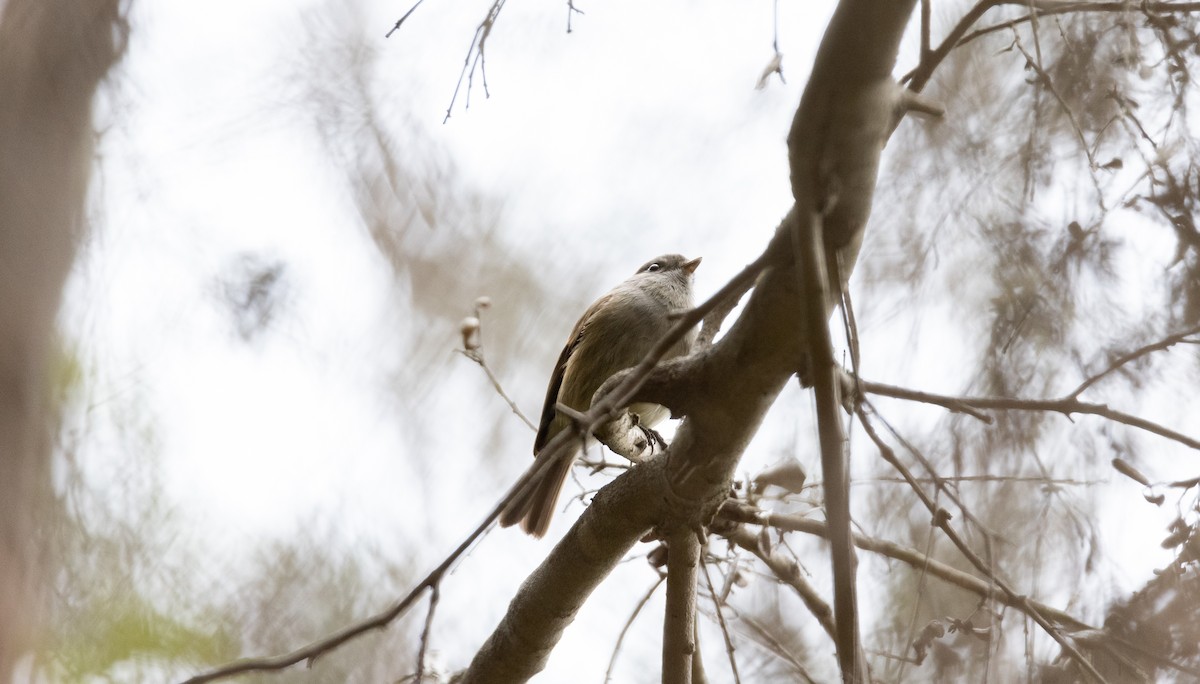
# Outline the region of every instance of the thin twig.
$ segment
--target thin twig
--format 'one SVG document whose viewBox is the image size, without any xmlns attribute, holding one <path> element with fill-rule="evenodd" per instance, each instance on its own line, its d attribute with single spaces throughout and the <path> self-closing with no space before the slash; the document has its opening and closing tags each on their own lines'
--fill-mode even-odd
<svg viewBox="0 0 1200 684">
<path fill-rule="evenodd" d="M 1188 436 L 1153 422 L 1135 416 L 1111 409 L 1107 405 L 1083 402 L 1071 397 L 1048 400 L 983 397 L 955 397 L 912 390 L 863 380 L 863 388 L 868 393 L 937 405 L 952 410 L 959 410 L 964 406 L 976 409 L 1055 412 L 1069 417 L 1073 414 L 1095 415 L 1167 438 L 1193 449 L 1200 450 L 1200 440 Z"/>
<path fill-rule="evenodd" d="M 585 14 L 583 11 L 575 7 L 574 0 L 567 0 L 568 10 L 567 33 L 569 34 L 573 32 L 572 21 L 573 14 L 577 13 L 581 15 Z"/>
<path fill-rule="evenodd" d="M 1132 3 L 1123 1 L 1105 2 L 1081 2 L 1058 0 L 1044 0 L 1031 2 L 1027 0 L 980 0 L 965 14 L 927 58 L 923 55 L 918 65 L 900 80 L 909 84 L 909 88 L 919 93 L 926 86 L 937 68 L 953 50 L 987 33 L 1011 28 L 1017 24 L 1032 21 L 1032 15 L 1027 15 L 1018 19 L 982 29 L 967 35 L 971 28 L 991 9 L 1004 5 L 1032 6 L 1038 15 L 1043 16 L 1081 12 L 1127 12 L 1135 9 L 1143 12 L 1170 13 L 1188 13 L 1200 11 L 1200 2 L 1150 2 Z"/>
<path fill-rule="evenodd" d="M 1200 11 L 1200 3 L 1194 2 L 1072 2 L 1048 3 L 1034 3 L 1036 16 L 1048 16 L 1084 12 L 1093 12 L 1100 13 L 1137 11 L 1141 12 L 1172 13 L 1189 13 Z M 953 47 L 961 47 L 986 35 L 1007 30 L 1024 23 L 1031 23 L 1035 18 L 1035 13 L 1030 13 L 1017 18 L 978 29 L 961 37 Z M 1003 4 L 1016 4 L 1027 5 L 1027 2 L 1009 2 Z"/>
<path fill-rule="evenodd" d="M 1056 100 L 1066 115 L 1072 129 L 1075 133 L 1079 144 L 1087 159 L 1089 167 L 1089 175 L 1093 183 L 1097 196 L 1097 201 L 1101 212 L 1107 212 L 1103 190 L 1100 185 L 1096 172 L 1098 166 L 1090 146 L 1073 110 L 1054 84 L 1052 79 L 1042 66 L 1041 62 L 1040 45 L 1037 39 L 1036 24 L 1036 19 L 1033 24 L 1034 32 L 1036 57 L 1026 50 L 1016 29 L 1012 31 L 1013 43 L 1025 58 L 1027 64 L 1036 72 L 1038 81 Z"/>
<path fill-rule="evenodd" d="M 506 0 L 494 0 L 486 16 L 477 27 L 465 57 L 462 69 L 444 118 L 443 123 L 447 122 L 451 116 L 452 110 L 458 96 L 464 78 L 467 78 L 468 86 L 467 99 L 469 108 L 469 101 L 471 86 L 477 66 L 481 68 L 483 76 L 486 96 L 486 63 L 485 52 L 486 42 Z"/>
<path fill-rule="evenodd" d="M 653 584 L 637 604 L 619 634 L 614 646 L 605 675 L 604 683 L 610 682 L 612 678 L 612 674 L 618 654 L 626 634 L 641 611 L 653 595 L 666 579 L 666 574 L 659 574 L 657 581 Z"/>
<path fill-rule="evenodd" d="M 910 481 L 910 487 L 929 511 L 932 517 L 932 524 L 938 527 L 970 563 L 993 584 L 1003 592 L 1008 602 L 1014 602 L 1040 626 L 1087 675 L 1097 682 L 1105 682 L 1104 678 L 1078 649 L 1061 632 L 1036 610 L 1028 598 L 1019 594 L 994 572 L 988 563 L 983 560 L 966 544 L 949 523 L 950 515 L 930 498 L 904 465 L 899 460 L 892 449 L 879 437 L 865 411 L 865 406 L 860 406 L 857 412 L 860 422 L 868 436 L 876 445 L 884 459 L 904 477 Z"/>
<path fill-rule="evenodd" d="M 836 643 L 837 635 L 833 610 L 808 581 L 804 579 L 796 562 L 784 558 L 762 547 L 758 537 L 745 528 L 740 527 L 724 535 L 730 541 L 759 558 L 778 579 L 791 587 L 832 640 Z"/>
<path fill-rule="evenodd" d="M 702 558 L 701 565 L 708 590 L 714 604 L 714 610 L 725 641 L 726 649 L 731 669 L 735 683 L 740 684 L 741 681 L 734 652 L 735 648 L 733 643 L 723 614 L 721 601 L 715 591 L 707 565 Z"/>
<path fill-rule="evenodd" d="M 272 657 L 250 658 L 239 660 L 185 680 L 184 684 L 201 684 L 250 672 L 273 671 L 282 670 L 303 661 L 311 662 L 351 640 L 367 632 L 385 627 L 408 610 L 426 589 L 434 590 L 453 564 L 490 526 L 491 522 L 500 512 L 496 511 L 487 522 L 473 532 L 438 566 L 393 607 L 359 622 L 348 626 L 331 635 L 286 654 Z"/>
<path fill-rule="evenodd" d="M 785 645 L 773 636 L 765 627 L 752 617 L 738 613 L 737 616 L 738 620 L 750 628 L 748 636 L 752 642 L 757 643 L 769 652 L 787 663 L 809 684 L 815 684 L 815 680 L 796 656 L 788 651 Z"/>
<path fill-rule="evenodd" d="M 931 576 L 985 598 L 993 594 L 995 586 L 987 581 L 932 558 L 916 549 L 857 533 L 853 536 L 855 544 L 860 549 L 902 562 L 915 569 L 922 568 Z M 719 511 L 718 519 L 767 526 L 786 532 L 797 532 L 828 538 L 827 523 L 799 515 L 769 513 L 750 506 L 742 501 L 730 499 Z M 1063 611 L 1027 598 L 1027 602 L 1041 615 L 1074 632 L 1094 632 L 1098 629 Z M 1200 671 L 1124 640 L 1110 635 L 1109 639 L 1114 643 L 1151 659 L 1162 666 L 1199 678 Z M 1004 595 L 996 595 L 996 599 L 1004 605 L 1024 612 L 1024 605 Z M 726 538 L 734 541 L 733 535 L 725 533 Z"/>
<path fill-rule="evenodd" d="M 1118 357 L 1111 362 L 1109 366 L 1099 373 L 1088 378 L 1075 389 L 1067 395 L 1066 399 L 1075 399 L 1084 391 L 1095 384 L 1108 375 L 1118 370 L 1122 367 L 1144 356 L 1157 351 L 1167 350 L 1176 344 L 1184 343 L 1189 344 L 1200 344 L 1200 340 L 1187 338 L 1192 335 L 1200 334 L 1200 326 L 1196 326 L 1188 330 L 1170 335 L 1158 341 L 1145 345 Z"/>
<path fill-rule="evenodd" d="M 411 14 L 420 6 L 424 0 L 418 0 L 395 24 L 385 35 L 385 38 L 390 38 L 391 35 L 400 28 L 404 21 L 408 19 Z"/>
<path fill-rule="evenodd" d="M 514 414 L 518 416 L 530 429 L 536 432 L 537 428 L 523 413 L 516 404 L 505 391 L 500 382 L 487 363 L 484 356 L 482 348 L 462 350 L 455 350 L 476 363 L 483 369 L 487 377 L 492 384 L 495 390 L 508 405 Z"/>
<path fill-rule="evenodd" d="M 424 626 L 421 634 L 420 641 L 415 679 L 416 684 L 421 684 L 424 676 L 425 663 L 425 659 L 435 611 L 440 598 L 440 588 L 436 583 L 431 589 L 428 610 Z"/>
</svg>

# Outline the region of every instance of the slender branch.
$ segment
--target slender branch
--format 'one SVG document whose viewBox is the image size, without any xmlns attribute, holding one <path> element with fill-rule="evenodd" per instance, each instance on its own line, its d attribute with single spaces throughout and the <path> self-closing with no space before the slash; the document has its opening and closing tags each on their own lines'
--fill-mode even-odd
<svg viewBox="0 0 1200 684">
<path fill-rule="evenodd" d="M 701 561 L 701 568 L 703 572 L 707 588 L 714 605 L 714 611 L 725 641 L 727 655 L 729 660 L 733 678 L 736 684 L 740 684 L 741 681 L 734 652 L 735 650 L 722 610 L 722 603 L 714 588 L 707 564 Z"/>
<path fill-rule="evenodd" d="M 939 46 L 931 52 L 922 54 L 920 63 L 900 80 L 908 83 L 909 89 L 915 92 L 921 92 L 927 84 L 936 68 L 941 64 L 957 44 L 960 38 L 985 14 L 994 7 L 1004 4 L 1005 0 L 979 0 L 959 21 Z"/>
<path fill-rule="evenodd" d="M 471 86 L 476 67 L 481 66 L 485 91 L 487 87 L 486 76 L 486 63 L 485 50 L 487 41 L 506 0 L 494 0 L 485 17 L 477 27 L 465 57 L 464 62 L 443 122 L 447 122 L 450 117 L 464 78 L 468 80 L 468 107 Z"/>
<path fill-rule="evenodd" d="M 660 574 L 657 580 L 639 601 L 620 632 L 614 646 L 605 675 L 604 681 L 606 684 L 612 680 L 612 675 L 618 654 L 624 639 L 628 631 L 637 617 L 653 595 L 666 579 L 666 574 Z"/>
<path fill-rule="evenodd" d="M 495 390 L 506 403 L 512 411 L 516 415 L 532 430 L 536 431 L 537 427 L 530 421 L 506 392 L 485 359 L 482 348 L 476 349 L 456 350 L 481 367 Z"/>
<path fill-rule="evenodd" d="M 1143 346 L 1121 355 L 1112 361 L 1109 366 L 1099 373 L 1088 378 L 1075 389 L 1067 395 L 1066 399 L 1075 399 L 1087 389 L 1094 385 L 1102 379 L 1130 363 L 1154 352 L 1166 350 L 1177 344 L 1200 344 L 1200 340 L 1187 338 L 1193 335 L 1200 334 L 1200 326 L 1195 326 L 1188 330 L 1170 335 L 1160 340 Z"/>
<path fill-rule="evenodd" d="M 1057 3 L 1033 3 L 1034 12 L 1017 18 L 975 30 L 961 37 L 953 47 L 961 47 L 983 36 L 1002 31 L 1009 30 L 1018 25 L 1035 21 L 1039 17 L 1081 12 L 1124 12 L 1137 11 L 1145 13 L 1153 12 L 1160 13 L 1188 13 L 1200 11 L 1200 3 L 1194 2 L 1061 2 Z M 1013 1 L 1004 4 L 1016 4 L 1027 6 L 1031 3 Z"/>
<path fill-rule="evenodd" d="M 1031 55 L 1025 48 L 1018 32 L 1014 28 L 1013 33 L 1013 43 L 1025 58 L 1027 63 L 1035 72 L 1039 81 L 1051 94 L 1059 104 L 1066 115 L 1079 144 L 1088 161 L 1089 168 L 1093 173 L 1093 182 L 1097 184 L 1097 191 L 1099 188 L 1094 173 L 1097 166 L 1091 147 L 1087 142 L 1083 131 L 1072 109 L 1055 86 L 1051 77 L 1042 66 L 1040 56 L 1040 48 L 1038 48 L 1038 56 Z M 1103 197 L 1101 193 L 1101 209 L 1104 209 Z"/>
<path fill-rule="evenodd" d="M 421 634 L 416 673 L 414 681 L 419 684 L 423 681 L 424 675 L 426 653 L 432 627 L 433 619 L 440 597 L 440 590 L 439 586 L 435 584 L 431 588 L 428 610 L 424 626 Z"/>
<path fill-rule="evenodd" d="M 855 545 L 860 549 L 900 561 L 919 571 L 923 571 L 941 580 L 982 597 L 988 597 L 994 587 L 987 581 L 934 559 L 915 549 L 855 532 L 853 536 Z M 741 501 L 731 500 L 721 510 L 720 518 L 739 522 L 769 526 L 783 531 L 804 533 L 828 539 L 828 523 L 819 520 L 791 514 L 778 514 L 753 508 Z M 1029 599 L 1029 604 L 1040 614 L 1072 630 L 1095 629 L 1086 623 L 1063 611 Z M 755 535 L 740 527 L 738 532 L 727 536 L 741 547 L 743 539 L 755 539 Z M 1009 600 L 1007 596 L 995 596 L 1005 605 L 1021 610 L 1023 605 Z M 754 549 L 742 546 L 753 553 Z"/>
<path fill-rule="evenodd" d="M 351 640 L 370 631 L 384 628 L 407 611 L 427 588 L 436 593 L 438 584 L 454 563 L 490 525 L 490 519 L 488 523 L 478 528 L 461 543 L 435 570 L 430 573 L 393 607 L 286 654 L 270 657 L 241 659 L 186 680 L 183 684 L 201 684 L 251 672 L 279 671 L 303 661 L 311 662 Z M 433 603 L 431 598 L 431 616 Z"/>
<path fill-rule="evenodd" d="M 695 532 L 689 528 L 681 526 L 672 531 L 668 539 L 667 587 L 662 660 L 662 681 L 666 684 L 690 684 L 692 677 L 692 660 L 696 650 L 695 631 L 697 566 L 700 558 L 700 543 Z"/>
<path fill-rule="evenodd" d="M 864 407 L 860 406 L 857 413 L 864 430 L 880 451 L 882 457 L 910 482 L 910 487 L 930 512 L 933 524 L 938 527 L 957 548 L 962 555 L 1006 595 L 1007 601 L 1018 603 L 1023 611 L 1062 647 L 1063 651 L 1078 664 L 1082 671 L 1098 683 L 1106 681 L 1085 656 L 1053 625 L 1033 607 L 1027 597 L 1017 594 L 1007 582 L 996 576 L 991 566 L 982 559 L 966 544 L 949 523 L 950 515 L 933 501 L 896 456 L 894 452 L 876 433 Z"/>
<path fill-rule="evenodd" d="M 913 568 L 983 598 L 990 598 L 1024 613 L 1026 605 L 1006 595 L 995 593 L 995 584 L 934 559 L 915 549 L 855 532 L 854 543 L 860 549 L 902 562 Z M 717 519 L 733 522 L 767 526 L 783 531 L 809 534 L 828 539 L 828 523 L 798 515 L 773 513 L 761 510 L 735 499 L 729 499 L 721 509 Z M 1031 599 L 1026 599 L 1028 605 L 1042 616 L 1074 632 L 1095 633 L 1098 629 L 1064 611 Z M 1124 640 L 1109 636 L 1112 642 L 1149 658 L 1161 666 L 1194 676 L 1200 676 L 1199 671 Z M 741 546 L 739 539 L 758 539 L 743 527 L 738 527 L 736 533 L 722 535 Z M 754 549 L 742 546 L 753 553 Z"/>
<path fill-rule="evenodd" d="M 830 549 L 833 579 L 837 653 L 843 681 L 856 683 L 867 678 L 858 630 L 856 586 L 856 563 L 851 535 L 849 458 L 841 415 L 841 404 L 828 321 L 829 285 L 823 239 L 822 216 L 813 213 L 798 222 L 793 232 L 793 248 L 796 252 L 797 271 L 803 278 L 805 314 L 804 321 L 808 344 L 808 371 L 814 386 L 823 478 L 825 482 L 825 507 L 831 530 Z"/>
<path fill-rule="evenodd" d="M 920 63 L 900 80 L 909 84 L 910 89 L 919 92 L 924 89 L 936 69 L 955 48 L 963 46 L 982 36 L 1036 20 L 1036 16 L 1047 16 L 1081 12 L 1121 12 L 1140 11 L 1146 13 L 1188 13 L 1200 11 L 1200 2 L 1082 2 L 1058 0 L 980 0 L 959 21 L 936 48 L 927 54 L 922 54 Z M 1010 5 L 1032 8 L 1032 12 L 1019 18 L 970 32 L 972 28 L 990 9 L 1004 5 Z"/>
<path fill-rule="evenodd" d="M 955 411 L 965 406 L 974 409 L 1057 412 L 1069 417 L 1073 414 L 1095 415 L 1170 439 L 1193 449 L 1200 450 L 1200 440 L 1147 420 L 1111 409 L 1105 404 L 1083 402 L 1071 396 L 1048 400 L 987 397 L 956 397 L 919 391 L 863 380 L 861 385 L 867 393 L 937 405 Z"/>
<path fill-rule="evenodd" d="M 794 560 L 784 558 L 762 547 L 758 536 L 743 527 L 739 527 L 723 536 L 760 559 L 777 578 L 791 587 L 832 640 L 836 643 L 837 635 L 833 610 L 809 583 L 802 576 L 799 568 Z M 822 528 L 828 531 L 828 526 L 822 524 Z M 727 510 L 722 508 L 723 514 Z"/>
<path fill-rule="evenodd" d="M 792 653 L 761 624 L 756 620 L 748 615 L 738 614 L 739 621 L 749 627 L 748 638 L 762 647 L 775 656 L 788 663 L 803 680 L 809 684 L 815 684 L 815 680 L 796 656 Z"/>
<path fill-rule="evenodd" d="M 395 24 L 385 35 L 385 38 L 389 38 L 393 33 L 401 28 L 401 26 L 417 8 L 421 5 L 424 0 L 418 0 Z"/>
</svg>

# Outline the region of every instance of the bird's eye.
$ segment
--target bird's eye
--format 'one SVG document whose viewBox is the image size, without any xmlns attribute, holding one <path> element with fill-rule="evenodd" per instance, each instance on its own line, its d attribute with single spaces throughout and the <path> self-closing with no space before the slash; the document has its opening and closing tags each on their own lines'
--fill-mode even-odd
<svg viewBox="0 0 1200 684">
<path fill-rule="evenodd" d="M 661 264 L 657 263 L 652 263 L 646 267 L 647 272 L 655 272 L 661 270 Z"/>
</svg>

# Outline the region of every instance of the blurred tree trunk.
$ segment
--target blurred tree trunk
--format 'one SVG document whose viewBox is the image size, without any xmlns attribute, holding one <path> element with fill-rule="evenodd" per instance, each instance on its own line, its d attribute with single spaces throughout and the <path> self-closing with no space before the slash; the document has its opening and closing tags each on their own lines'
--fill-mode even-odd
<svg viewBox="0 0 1200 684">
<path fill-rule="evenodd" d="M 125 27 L 117 0 L 78 3 L 65 0 L 7 0 L 0 17 L 0 681 L 11 680 L 14 665 L 30 647 L 39 605 L 37 550 L 30 542 L 36 507 L 49 486 L 49 446 L 48 364 L 61 291 L 85 223 L 85 203 L 92 153 L 91 105 L 97 86 L 124 49 Z"/>
</svg>

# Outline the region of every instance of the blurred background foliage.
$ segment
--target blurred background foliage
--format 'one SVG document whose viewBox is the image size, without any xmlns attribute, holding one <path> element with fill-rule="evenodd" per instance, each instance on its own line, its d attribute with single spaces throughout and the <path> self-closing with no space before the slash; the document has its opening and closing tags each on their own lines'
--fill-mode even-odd
<svg viewBox="0 0 1200 684">
<path fill-rule="evenodd" d="M 34 666 L 52 682 L 173 680 L 236 657 L 286 652 L 389 605 L 484 511 L 512 473 L 511 451 L 524 456 L 529 437 L 476 367 L 454 353 L 458 324 L 480 294 L 493 298 L 484 318 L 484 349 L 506 388 L 531 413 L 561 339 L 572 319 L 607 283 L 593 261 L 635 264 L 647 256 L 613 244 L 567 260 L 552 228 L 527 226 L 504 198 L 472 186 L 454 155 L 406 104 L 381 55 L 380 26 L 365 3 L 313 3 L 291 29 L 247 127 L 252 131 L 280 126 L 299 133 L 344 204 L 343 240 L 361 242 L 384 277 L 361 286 L 380 288 L 369 341 L 332 343 L 318 353 L 356 357 L 382 420 L 394 426 L 406 478 L 390 483 L 405 517 L 379 523 L 388 541 L 353 532 L 335 512 L 301 516 L 287 533 L 248 536 L 236 530 L 205 530 L 170 497 L 162 422 L 173 407 L 89 342 L 88 315 L 67 316 L 55 379 L 60 405 L 54 493 L 47 499 L 41 548 L 53 563 L 46 645 Z M 983 35 L 952 52 L 925 91 L 948 109 L 944 120 L 905 122 L 888 145 L 875 210 L 853 286 L 865 377 L 948 394 L 1061 398 L 1127 351 L 1200 323 L 1200 237 L 1195 226 L 1197 144 L 1189 121 L 1197 35 L 1192 17 L 1129 11 L 1042 16 L 1035 37 L 1027 23 Z M 1198 474 L 1190 449 L 1095 418 L 998 411 L 992 424 L 931 407 L 878 399 L 877 405 L 908 453 L 921 453 L 949 483 L 941 498 L 972 545 L 1021 590 L 1095 625 L 1120 623 L 1131 640 L 1150 634 L 1175 657 L 1196 663 L 1194 610 L 1195 556 L 1188 542 L 1139 562 L 1145 543 L 1177 519 L 1187 531 L 1197 524 L 1195 486 L 1159 509 L 1109 466 L 1119 456 L 1161 482 Z M 865 635 L 876 677 L 884 681 L 980 681 L 1073 676 L 1051 643 L 1019 614 L 865 552 L 860 555 Z M 723 588 L 744 682 L 798 677 L 800 662 L 820 681 L 832 675 L 829 643 L 795 597 L 752 559 L 712 543 L 713 583 Z M 202 286 L 235 346 L 257 350 L 304 331 L 310 273 L 303 263 L 270 249 L 240 248 L 221 255 Z M 861 433 L 854 430 L 855 517 L 864 534 L 894 540 L 962 570 L 969 570 Z M 1144 357 L 1093 387 L 1082 398 L 1194 432 L 1197 347 L 1185 345 Z M 502 550 L 480 548 L 465 560 L 436 620 L 434 667 L 462 667 L 511 594 L 508 583 L 482 584 L 472 578 L 522 574 Z M 747 457 L 747 477 L 767 463 L 796 459 L 811 475 L 802 491 L 766 495 L 761 506 L 819 518 L 819 476 L 807 395 L 789 389 Z M 282 677 L 287 681 L 395 681 L 412 672 L 421 627 L 419 612 Z M 622 653 L 627 681 L 655 681 L 661 605 L 650 602 Z M 794 533 L 774 535 L 818 588 L 829 587 L 823 543 Z M 119 72 L 110 86 L 109 151 L 126 139 L 121 117 L 145 102 L 136 82 Z M 624 590 L 587 637 L 604 659 L 638 598 Z M 913 663 L 912 641 L 933 620 L 966 620 L 974 628 L 931 641 L 928 660 Z M 728 681 L 720 630 L 706 619 L 699 637 L 713 681 Z M 103 251 L 123 218 L 98 208 L 89 249 Z M 968 5 L 936 4 L 933 36 L 944 35 Z M 1023 7 L 993 9 L 983 26 L 1025 16 Z M 731 227 L 764 243 L 772 225 Z M 620 571 L 650 584 L 651 570 L 635 562 Z M 115 155 L 98 162 L 101 179 L 127 161 Z M 551 28 L 518 15 L 530 36 Z M 788 59 L 789 80 L 808 66 Z M 1174 562 L 1182 574 L 1150 574 Z M 404 30 L 425 31 L 418 13 Z"/>
</svg>

